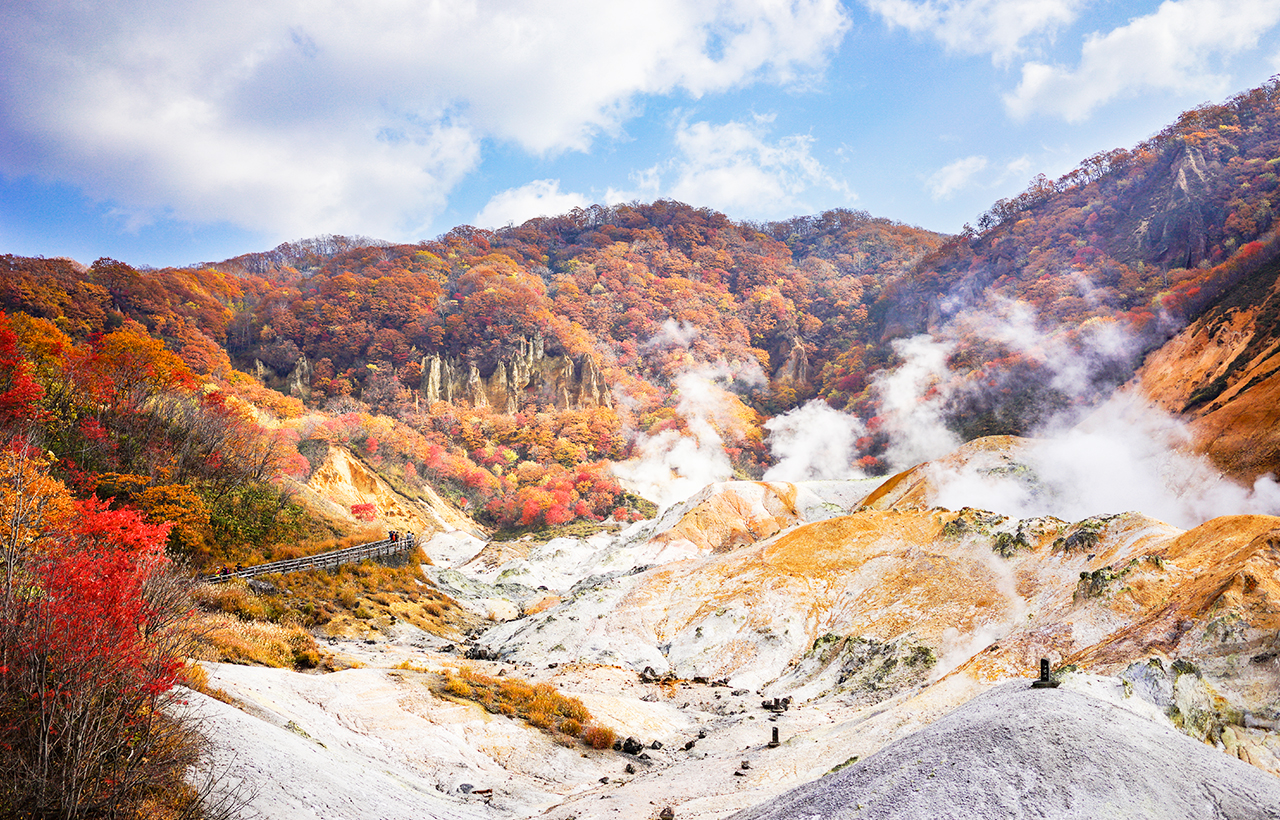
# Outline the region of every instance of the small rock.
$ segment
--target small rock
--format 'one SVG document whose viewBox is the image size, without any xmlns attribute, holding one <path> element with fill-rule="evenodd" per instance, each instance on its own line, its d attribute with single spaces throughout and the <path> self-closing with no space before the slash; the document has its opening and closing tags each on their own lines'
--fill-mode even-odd
<svg viewBox="0 0 1280 820">
<path fill-rule="evenodd" d="M 683 747 L 685 751 L 692 749 L 696 744 L 696 740 L 691 739 L 685 743 Z"/>
<path fill-rule="evenodd" d="M 622 744 L 621 751 L 628 754 L 635 755 L 639 753 L 643 750 L 644 746 L 636 737 L 628 737 Z"/>
<path fill-rule="evenodd" d="M 660 820 L 674 820 L 675 816 L 674 810 L 669 806 L 662 809 L 658 816 Z"/>
<path fill-rule="evenodd" d="M 733 696 L 738 697 L 743 696 L 749 694 L 748 690 L 744 689 L 734 689 L 730 694 Z"/>
<path fill-rule="evenodd" d="M 733 774 L 740 777 L 746 776 L 745 772 L 741 770 L 735 770 Z"/>
<path fill-rule="evenodd" d="M 601 784 L 605 784 L 609 783 L 610 779 L 608 776 L 604 776 L 598 779 Z"/>
<path fill-rule="evenodd" d="M 650 748 L 654 750 L 660 750 L 663 748 L 663 744 L 659 741 L 655 740 L 650 744 Z"/>
<path fill-rule="evenodd" d="M 702 739 L 706 738 L 708 733 L 705 729 L 700 729 L 698 733 L 698 739 Z"/>
<path fill-rule="evenodd" d="M 638 757 L 639 760 L 647 761 L 651 759 L 647 753 L 641 753 Z"/>
<path fill-rule="evenodd" d="M 746 770 L 751 768 L 750 761 L 745 759 L 741 761 L 740 766 L 741 769 Z"/>
<path fill-rule="evenodd" d="M 613 751 L 621 751 L 622 747 L 622 740 L 615 740 L 613 746 Z"/>
<path fill-rule="evenodd" d="M 709 681 L 707 677 L 703 676 L 696 676 L 692 679 L 695 684 L 707 685 Z"/>
<path fill-rule="evenodd" d="M 472 792 L 474 788 L 473 784 L 467 783 L 462 783 L 457 786 L 457 791 L 462 794 L 468 794 Z"/>
<path fill-rule="evenodd" d="M 625 767 L 625 772 L 628 774 L 636 774 L 636 769 L 633 763 L 628 763 Z"/>
</svg>

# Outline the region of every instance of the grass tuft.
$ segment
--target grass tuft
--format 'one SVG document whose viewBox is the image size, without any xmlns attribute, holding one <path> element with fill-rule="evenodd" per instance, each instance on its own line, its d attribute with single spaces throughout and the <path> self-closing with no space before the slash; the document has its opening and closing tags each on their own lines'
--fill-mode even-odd
<svg viewBox="0 0 1280 820">
<path fill-rule="evenodd" d="M 590 726 L 591 715 L 579 699 L 561 694 L 549 683 L 533 683 L 513 677 L 492 677 L 480 673 L 470 666 L 463 666 L 456 674 L 448 672 L 437 689 L 437 693 L 478 703 L 491 713 L 515 717 L 558 738 L 576 738 L 580 736 L 587 745 L 599 749 L 610 747 L 614 740 L 614 732 L 602 727 Z M 607 733 L 608 741 L 602 745 L 595 745 L 592 738 L 597 742 Z"/>
</svg>

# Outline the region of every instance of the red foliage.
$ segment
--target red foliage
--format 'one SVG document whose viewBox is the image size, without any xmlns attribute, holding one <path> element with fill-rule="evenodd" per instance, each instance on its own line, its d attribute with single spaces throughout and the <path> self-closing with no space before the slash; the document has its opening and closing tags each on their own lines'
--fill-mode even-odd
<svg viewBox="0 0 1280 820">
<path fill-rule="evenodd" d="M 360 503 L 351 505 L 351 513 L 358 521 L 367 522 L 375 520 L 377 516 L 377 512 L 376 505 L 372 503 Z"/>
<path fill-rule="evenodd" d="M 44 392 L 32 376 L 32 368 L 17 348 L 17 338 L 5 314 L 0 313 L 0 429 L 35 420 L 43 413 L 37 404 Z"/>
<path fill-rule="evenodd" d="M 163 580 L 168 523 L 153 526 L 135 509 L 109 509 L 107 503 L 92 497 L 77 502 L 67 520 L 44 531 L 40 550 L 12 549 L 5 570 L 0 625 L 0 746 L 5 750 L 6 772 L 0 783 L 0 810 L 20 816 L 103 816 L 140 801 L 156 765 L 172 765 L 182 772 L 191 760 L 174 758 L 174 739 L 161 715 L 164 694 L 173 687 L 185 656 L 173 624 L 184 616 Z"/>
<path fill-rule="evenodd" d="M 158 694 L 173 685 L 175 669 L 171 658 L 164 669 L 149 669 L 145 628 L 156 614 L 143 598 L 144 584 L 167 563 L 162 552 L 172 524 L 149 524 L 140 512 L 132 509 L 110 509 L 107 502 L 91 497 L 78 501 L 76 515 L 51 537 L 51 547 L 42 554 L 36 565 L 43 598 L 37 634 L 29 636 L 28 650 L 46 653 L 46 662 L 68 671 L 109 667 L 111 674 L 126 676 L 133 685 Z M 82 686 L 80 680 L 54 678 L 54 688 Z"/>
</svg>

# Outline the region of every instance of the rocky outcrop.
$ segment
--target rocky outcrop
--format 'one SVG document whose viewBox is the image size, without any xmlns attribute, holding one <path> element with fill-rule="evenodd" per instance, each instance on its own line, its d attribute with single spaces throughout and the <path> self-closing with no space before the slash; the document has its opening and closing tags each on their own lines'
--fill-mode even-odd
<svg viewBox="0 0 1280 820">
<path fill-rule="evenodd" d="M 306 356 L 304 354 L 299 357 L 287 379 L 287 394 L 306 400 L 310 398 L 311 391 L 310 384 L 312 376 L 312 369 Z"/>
<path fill-rule="evenodd" d="M 776 385 L 795 389 L 809 386 L 814 375 L 805 343 L 796 335 L 783 340 L 774 359 L 781 363 L 774 369 L 773 378 Z"/>
<path fill-rule="evenodd" d="M 546 354 L 543 338 L 538 334 L 532 341 L 521 339 L 513 352 L 495 363 L 491 372 L 485 375 L 477 363 L 448 358 L 435 354 L 423 358 L 421 392 L 427 402 L 465 403 L 475 407 L 489 406 L 506 413 L 516 413 L 528 399 L 536 398 L 562 409 L 602 406 L 611 407 L 611 396 L 594 359 L 587 355 L 576 360 L 568 356 Z"/>
<path fill-rule="evenodd" d="M 1137 197 L 1138 206 L 1133 209 L 1124 225 L 1129 238 L 1118 243 L 1114 255 L 1123 260 L 1132 262 L 1142 260 L 1170 268 L 1195 266 L 1207 257 L 1208 226 L 1220 221 L 1220 215 L 1213 212 L 1209 191 L 1214 171 L 1198 148 L 1187 144 L 1170 157 L 1167 172 L 1153 176 L 1153 189 L 1145 196 Z"/>
</svg>

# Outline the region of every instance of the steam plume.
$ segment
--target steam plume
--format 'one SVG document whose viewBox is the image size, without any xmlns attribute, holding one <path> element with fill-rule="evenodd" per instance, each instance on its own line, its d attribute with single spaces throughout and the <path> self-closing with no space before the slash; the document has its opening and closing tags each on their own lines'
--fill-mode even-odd
<svg viewBox="0 0 1280 820">
<path fill-rule="evenodd" d="M 764 473 L 764 480 L 792 481 L 861 478 L 863 473 L 853 465 L 856 440 L 867 431 L 861 419 L 835 409 L 822 400 L 816 399 L 765 422 L 765 427 L 769 432 L 768 443 L 776 464 Z"/>
</svg>

